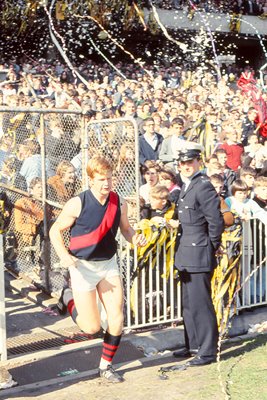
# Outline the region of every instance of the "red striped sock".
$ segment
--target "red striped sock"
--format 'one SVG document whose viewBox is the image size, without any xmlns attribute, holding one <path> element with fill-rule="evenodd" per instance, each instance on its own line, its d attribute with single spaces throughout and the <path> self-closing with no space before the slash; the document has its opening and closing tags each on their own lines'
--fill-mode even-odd
<svg viewBox="0 0 267 400">
<path fill-rule="evenodd" d="M 78 323 L 76 322 L 78 314 L 75 306 L 74 299 L 72 299 L 68 302 L 67 306 L 69 313 L 75 323 Z"/>
<path fill-rule="evenodd" d="M 104 338 L 103 344 L 102 353 L 100 364 L 100 368 L 103 369 L 107 367 L 107 365 L 112 364 L 112 361 L 114 357 L 119 346 L 120 341 L 121 339 L 121 335 L 117 336 L 114 336 L 110 334 L 110 333 L 106 331 Z"/>
</svg>

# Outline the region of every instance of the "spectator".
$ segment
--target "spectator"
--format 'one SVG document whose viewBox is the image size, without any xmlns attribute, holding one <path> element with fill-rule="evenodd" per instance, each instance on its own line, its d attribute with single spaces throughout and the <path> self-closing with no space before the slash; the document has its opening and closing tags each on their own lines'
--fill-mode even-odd
<svg viewBox="0 0 267 400">
<path fill-rule="evenodd" d="M 227 167 L 231 169 L 236 172 L 240 167 L 241 165 L 241 155 L 243 154 L 244 150 L 243 146 L 239 143 L 238 142 L 238 135 L 236 129 L 233 127 L 229 127 L 229 129 L 226 133 L 226 142 L 220 145 L 219 148 L 223 149 L 226 151 L 227 159 L 227 164 L 226 162 Z"/>
<path fill-rule="evenodd" d="M 232 196 L 226 198 L 225 202 L 232 212 L 236 212 L 242 220 L 247 221 L 252 218 L 256 218 L 260 220 L 263 224 L 267 225 L 267 212 L 262 209 L 254 200 L 248 198 L 248 189 L 249 191 L 247 184 L 243 181 L 238 179 L 232 184 L 231 190 Z"/>
<path fill-rule="evenodd" d="M 171 169 L 164 168 L 166 169 L 161 169 L 159 173 L 159 184 L 165 186 L 169 191 L 169 197 L 170 201 L 177 205 L 180 195 L 181 189 L 178 185 L 176 180 L 176 176 L 175 172 Z"/>
<path fill-rule="evenodd" d="M 175 118 L 171 123 L 169 130 L 171 134 L 163 140 L 159 154 L 159 159 L 165 163 L 169 163 L 172 165 L 173 161 L 177 158 L 179 150 L 182 148 L 185 142 L 183 136 L 183 134 L 184 122 L 182 118 Z"/>
<path fill-rule="evenodd" d="M 75 169 L 70 161 L 62 160 L 58 165 L 56 171 L 56 175 L 50 177 L 47 182 L 48 184 L 48 196 L 50 199 L 63 205 L 64 204 L 80 190 L 80 183 L 75 175 Z"/>
<path fill-rule="evenodd" d="M 259 151 L 263 146 L 263 145 L 259 143 L 259 140 L 257 134 L 253 133 L 247 137 L 247 141 L 248 145 L 244 147 L 244 153 L 249 155 L 251 152 L 253 158 L 255 154 L 256 156 L 257 151 Z"/>
<path fill-rule="evenodd" d="M 254 190 L 255 194 L 253 198 L 253 199 L 260 207 L 266 211 L 267 211 L 267 177 L 266 177 L 260 176 L 262 177 L 257 177 L 254 182 Z"/>
<path fill-rule="evenodd" d="M 241 180 L 245 182 L 247 184 L 248 190 L 248 196 L 249 198 L 253 198 L 254 196 L 254 184 L 255 178 L 257 174 L 255 169 L 250 167 L 245 167 L 241 169 L 239 175 Z"/>
<path fill-rule="evenodd" d="M 8 134 L 4 134 L 0 139 L 0 170 L 1 170 L 4 160 L 11 154 L 14 144 L 13 135 Z"/>
<path fill-rule="evenodd" d="M 140 196 L 143 203 L 149 203 L 149 195 L 150 189 L 158 183 L 159 177 L 160 166 L 154 161 L 147 160 L 145 163 L 141 168 L 141 172 L 146 182 L 146 183 L 140 186 L 139 191 Z"/>
<path fill-rule="evenodd" d="M 256 132 L 257 125 L 256 121 L 255 123 L 258 114 L 254 107 L 250 107 L 244 121 L 243 120 L 242 127 L 241 142 L 243 146 L 247 146 L 248 144 L 248 137 L 252 134 Z"/>
<path fill-rule="evenodd" d="M 177 228 L 179 224 L 178 219 L 178 215 L 177 210 L 174 203 L 171 202 L 169 198 L 169 191 L 166 186 L 162 185 L 154 185 L 150 190 L 149 195 L 149 199 L 150 203 L 145 205 L 141 209 L 141 218 L 145 219 L 149 219 L 153 218 L 154 221 L 160 224 L 166 225 L 166 223 L 173 228 Z"/>
<path fill-rule="evenodd" d="M 220 148 L 215 151 L 216 155 L 219 163 L 221 164 L 223 168 L 224 184 L 224 188 L 222 193 L 221 194 L 224 198 L 230 196 L 230 188 L 232 184 L 235 180 L 236 178 L 236 174 L 234 171 L 227 167 L 227 155 L 225 150 L 221 148 Z"/>
<path fill-rule="evenodd" d="M 135 149 L 133 143 L 124 143 L 121 147 L 120 152 L 119 161 L 117 169 L 118 173 L 118 179 L 116 187 L 117 193 L 122 196 L 128 197 L 136 193 L 136 181 L 135 158 Z"/>
<path fill-rule="evenodd" d="M 26 180 L 28 188 L 32 179 L 37 177 L 41 179 L 42 173 L 42 158 L 40 152 L 41 148 L 38 142 L 34 140 L 27 140 L 23 143 L 25 143 L 25 147 L 26 157 L 23 162 L 21 168 L 19 172 Z M 46 159 L 45 167 L 47 176 L 49 177 L 53 174 L 50 166 L 50 160 Z"/>
<path fill-rule="evenodd" d="M 215 174 L 210 176 L 210 181 L 211 183 L 214 187 L 217 193 L 220 197 L 220 206 L 221 212 L 223 216 L 225 228 L 233 225 L 234 223 L 234 217 L 232 213 L 226 203 L 224 199 L 221 195 L 222 192 L 224 187 L 224 180 L 222 176 L 218 174 Z"/>
<path fill-rule="evenodd" d="M 144 121 L 143 128 L 145 132 L 139 139 L 139 161 L 142 166 L 147 160 L 157 160 L 159 157 L 159 153 L 160 149 L 163 139 L 162 135 L 155 133 L 154 128 L 155 124 L 153 118 L 149 117 Z"/>
<path fill-rule="evenodd" d="M 14 205 L 14 215 L 15 227 L 16 231 L 20 234 L 21 240 L 24 245 L 31 246 L 33 243 L 36 236 L 39 231 L 39 226 L 42 221 L 44 216 L 43 207 L 41 202 L 42 194 L 42 182 L 40 178 L 33 178 L 29 186 L 29 197 L 23 197 L 16 201 Z"/>
</svg>

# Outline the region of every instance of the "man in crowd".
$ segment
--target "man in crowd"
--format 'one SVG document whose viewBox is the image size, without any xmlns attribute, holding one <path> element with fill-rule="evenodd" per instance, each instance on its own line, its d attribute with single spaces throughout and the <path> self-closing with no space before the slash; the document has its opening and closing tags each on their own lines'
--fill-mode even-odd
<svg viewBox="0 0 267 400">
<path fill-rule="evenodd" d="M 141 165 L 145 165 L 144 164 L 146 160 L 154 160 L 156 161 L 159 157 L 159 153 L 161 144 L 163 140 L 163 136 L 159 134 L 154 131 L 155 124 L 153 118 L 149 117 L 144 121 L 143 128 L 145 132 L 144 134 L 140 136 L 139 141 L 139 161 Z"/>
<path fill-rule="evenodd" d="M 177 152 L 182 146 L 184 142 L 184 139 L 182 135 L 183 134 L 184 122 L 182 118 L 176 118 L 172 120 L 172 121 L 169 129 L 171 133 L 171 135 L 166 137 L 163 141 L 162 144 L 159 154 L 159 159 L 165 163 L 172 163 L 177 157 Z"/>
</svg>

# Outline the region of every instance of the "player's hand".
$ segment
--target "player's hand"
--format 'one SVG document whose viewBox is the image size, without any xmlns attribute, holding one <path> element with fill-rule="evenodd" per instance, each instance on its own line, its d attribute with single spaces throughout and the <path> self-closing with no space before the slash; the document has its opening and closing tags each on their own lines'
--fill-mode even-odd
<svg viewBox="0 0 267 400">
<path fill-rule="evenodd" d="M 137 233 L 135 233 L 132 238 L 132 241 L 133 245 L 139 246 L 140 247 L 144 247 L 147 243 L 147 241 L 145 237 L 141 232 L 141 234 Z"/>
</svg>

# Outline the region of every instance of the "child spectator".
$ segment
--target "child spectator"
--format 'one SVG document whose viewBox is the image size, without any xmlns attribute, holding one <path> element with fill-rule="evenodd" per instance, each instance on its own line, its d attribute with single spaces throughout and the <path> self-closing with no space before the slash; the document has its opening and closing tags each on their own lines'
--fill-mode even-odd
<svg viewBox="0 0 267 400">
<path fill-rule="evenodd" d="M 232 184 L 231 190 L 232 196 L 228 197 L 225 201 L 231 211 L 235 211 L 239 215 L 242 220 L 247 221 L 251 219 L 251 218 L 255 218 L 259 219 L 262 223 L 267 224 L 267 212 L 262 209 L 254 200 L 248 198 L 248 194 L 249 190 L 248 185 L 242 180 L 238 179 Z"/>
<path fill-rule="evenodd" d="M 176 175 L 174 171 L 166 168 L 167 169 L 162 169 L 159 174 L 159 181 L 160 185 L 163 185 L 168 188 L 169 192 L 169 200 L 177 205 L 180 196 L 181 188 L 177 185 Z"/>
<path fill-rule="evenodd" d="M 246 183 L 248 187 L 248 197 L 253 198 L 254 196 L 254 183 L 256 175 L 257 174 L 255 169 L 251 167 L 245 167 L 247 168 L 242 168 L 240 171 L 240 179 Z"/>
<path fill-rule="evenodd" d="M 262 208 L 266 211 L 267 211 L 267 177 L 261 176 L 259 177 L 257 177 L 254 182 L 254 192 L 255 194 L 253 200 Z"/>
<path fill-rule="evenodd" d="M 210 182 L 211 182 L 220 198 L 220 207 L 222 215 L 223 215 L 225 227 L 233 226 L 234 222 L 234 217 L 221 194 L 224 187 L 224 179 L 221 175 L 217 174 L 215 174 L 210 177 Z"/>
<path fill-rule="evenodd" d="M 139 194 L 141 198 L 141 202 L 143 202 L 143 204 L 149 203 L 149 195 L 150 189 L 158 183 L 159 177 L 160 166 L 154 161 L 146 161 L 144 166 L 141 168 L 141 172 L 146 182 L 145 184 L 140 186 L 139 190 Z"/>
<path fill-rule="evenodd" d="M 173 228 L 177 228 L 179 224 L 178 219 L 178 215 L 177 210 L 174 203 L 169 200 L 169 191 L 167 187 L 162 185 L 156 185 L 150 189 L 149 196 L 150 203 L 144 206 L 141 211 L 141 218 L 145 219 L 149 219 L 153 218 L 153 220 L 158 222 L 160 224 L 167 225 Z"/>
<path fill-rule="evenodd" d="M 230 188 L 236 178 L 236 173 L 231 169 L 227 167 L 227 155 L 225 150 L 221 148 L 220 148 L 215 151 L 216 155 L 219 163 L 221 164 L 223 168 L 224 184 L 224 189 L 222 195 L 224 198 L 229 196 L 230 194 Z"/>
<path fill-rule="evenodd" d="M 226 162 L 227 167 L 233 170 L 234 171 L 236 171 L 240 168 L 241 164 L 241 155 L 243 154 L 244 150 L 243 146 L 239 143 L 238 142 L 238 135 L 236 129 L 230 126 L 230 130 L 226 132 L 226 142 L 220 145 L 220 148 L 225 150 L 226 151 L 227 159 L 227 164 Z"/>
</svg>

